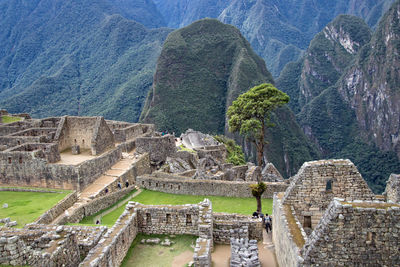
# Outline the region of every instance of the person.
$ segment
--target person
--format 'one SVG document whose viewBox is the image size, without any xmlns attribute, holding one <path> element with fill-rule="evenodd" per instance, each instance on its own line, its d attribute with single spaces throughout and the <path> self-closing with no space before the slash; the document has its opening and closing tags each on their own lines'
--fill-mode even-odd
<svg viewBox="0 0 400 267">
<path fill-rule="evenodd" d="M 125 185 L 127 187 L 129 187 L 129 183 L 128 180 L 126 180 Z"/>
<path fill-rule="evenodd" d="M 271 217 L 267 214 L 265 216 L 265 226 L 267 234 L 269 229 L 272 233 L 272 221 Z"/>
<path fill-rule="evenodd" d="M 122 189 L 121 183 L 119 182 L 118 181 L 117 187 L 120 189 Z"/>
<path fill-rule="evenodd" d="M 108 188 L 106 188 L 105 191 L 106 195 L 109 191 Z"/>
<path fill-rule="evenodd" d="M 254 211 L 252 215 L 253 217 L 254 218 L 258 218 L 258 212 L 256 211 L 255 212 Z"/>
<path fill-rule="evenodd" d="M 100 223 L 100 221 L 98 219 L 96 222 L 96 225 L 99 225 Z"/>
</svg>

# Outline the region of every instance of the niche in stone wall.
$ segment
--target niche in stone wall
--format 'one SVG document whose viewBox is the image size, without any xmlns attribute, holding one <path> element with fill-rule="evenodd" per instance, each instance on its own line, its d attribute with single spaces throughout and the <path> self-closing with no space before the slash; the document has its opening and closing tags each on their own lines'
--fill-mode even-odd
<svg viewBox="0 0 400 267">
<path fill-rule="evenodd" d="M 8 163 L 11 164 L 12 162 L 12 158 L 10 157 L 8 157 Z"/>
<path fill-rule="evenodd" d="M 146 225 L 151 225 L 151 214 L 150 213 L 146 213 Z"/>
<path fill-rule="evenodd" d="M 192 221 L 191 214 L 186 214 L 186 225 L 192 225 Z"/>
<path fill-rule="evenodd" d="M 366 244 L 369 245 L 374 245 L 376 236 L 376 233 L 374 232 L 368 232 L 367 235 Z"/>
<path fill-rule="evenodd" d="M 328 179 L 326 183 L 326 186 L 325 191 L 328 192 L 332 192 L 332 180 L 330 179 Z"/>
<path fill-rule="evenodd" d="M 171 223 L 171 214 L 166 214 L 166 223 L 169 224 Z"/>
<path fill-rule="evenodd" d="M 311 216 L 304 216 L 304 220 L 303 225 L 304 228 L 312 228 L 312 225 Z"/>
</svg>

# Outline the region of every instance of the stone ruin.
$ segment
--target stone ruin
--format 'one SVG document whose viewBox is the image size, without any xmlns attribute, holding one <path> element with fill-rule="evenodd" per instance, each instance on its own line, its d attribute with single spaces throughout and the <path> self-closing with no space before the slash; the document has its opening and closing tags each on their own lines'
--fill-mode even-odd
<svg viewBox="0 0 400 267">
<path fill-rule="evenodd" d="M 43 266 L 119 266 L 137 233 L 177 234 L 184 233 L 198 236 L 193 257 L 194 266 L 211 266 L 211 254 L 214 244 L 231 244 L 232 254 L 231 266 L 258 266 L 254 240 L 262 240 L 262 221 L 248 216 L 233 214 L 214 213 L 208 199 L 196 205 L 168 206 L 153 206 L 130 202 L 123 213 L 113 227 L 89 227 L 58 225 L 77 221 L 112 205 L 132 191 L 135 186 L 163 192 L 183 194 L 252 197 L 248 186 L 260 180 L 267 182 L 267 190 L 263 197 L 274 197 L 273 216 L 273 239 L 279 266 L 326 266 L 334 263 L 340 266 L 358 265 L 367 266 L 393 266 L 399 262 L 398 238 L 400 213 L 400 190 L 399 175 L 392 174 L 387 183 L 385 197 L 373 194 L 353 164 L 348 160 L 325 160 L 305 163 L 295 176 L 285 181 L 273 165 L 268 163 L 263 170 L 252 164 L 234 166 L 226 162 L 226 148 L 209 136 L 190 130 L 179 138 L 154 132 L 154 125 L 129 123 L 105 120 L 101 117 L 60 117 L 36 119 L 24 115 L 24 120 L 7 124 L 0 124 L 0 185 L 56 188 L 76 190 L 51 209 L 47 211 L 34 222 L 21 229 L 0 227 L 0 264 Z M 99 181 L 105 179 L 110 181 L 93 194 L 87 194 L 86 190 Z M 117 183 L 129 182 L 129 187 L 118 190 Z M 79 159 L 78 163 L 71 163 L 71 159 Z"/>
<path fill-rule="evenodd" d="M 274 195 L 273 213 L 273 239 L 276 255 L 280 266 L 327 266 L 333 263 L 338 266 L 395 266 L 400 259 L 398 227 L 400 219 L 400 204 L 384 202 L 384 198 L 374 195 L 352 162 L 348 160 L 322 160 L 304 163 L 300 170 L 291 180 L 291 184 L 284 193 L 278 193 Z M 388 186 L 392 186 L 393 179 L 388 182 Z"/>
<path fill-rule="evenodd" d="M 259 267 L 261 266 L 258 254 L 257 240 L 251 240 L 240 238 L 241 239 L 231 238 L 231 250 L 230 267 Z"/>
</svg>

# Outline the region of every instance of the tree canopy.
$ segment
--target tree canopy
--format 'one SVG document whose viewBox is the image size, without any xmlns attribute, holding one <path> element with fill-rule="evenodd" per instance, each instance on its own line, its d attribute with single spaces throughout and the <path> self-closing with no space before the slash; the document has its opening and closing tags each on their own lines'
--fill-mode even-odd
<svg viewBox="0 0 400 267">
<path fill-rule="evenodd" d="M 279 107 L 289 102 L 289 96 L 275 87 L 271 84 L 264 83 L 250 89 L 250 90 L 240 95 L 232 104 L 228 109 L 227 113 L 228 119 L 229 131 L 234 132 L 238 132 L 254 143 L 257 147 L 258 161 L 258 165 L 262 167 L 264 146 L 265 142 L 264 139 L 266 127 L 272 127 L 273 125 L 270 121 L 270 112 Z"/>
</svg>

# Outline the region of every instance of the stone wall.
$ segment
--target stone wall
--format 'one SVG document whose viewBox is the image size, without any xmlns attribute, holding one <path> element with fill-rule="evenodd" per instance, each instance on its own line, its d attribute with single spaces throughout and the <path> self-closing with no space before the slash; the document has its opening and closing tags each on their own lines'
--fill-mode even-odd
<svg viewBox="0 0 400 267">
<path fill-rule="evenodd" d="M 115 147 L 115 143 L 114 136 L 112 132 L 105 121 L 103 117 L 98 117 L 97 116 L 96 121 L 94 128 L 93 135 L 91 142 L 91 147 L 92 155 L 99 155 L 106 151 L 106 150 L 111 149 Z"/>
<path fill-rule="evenodd" d="M 400 175 L 398 174 L 391 174 L 387 182 L 386 188 L 385 191 L 387 201 L 398 203 L 400 202 Z"/>
<path fill-rule="evenodd" d="M 55 140 L 58 142 L 60 151 L 70 148 L 75 145 L 79 145 L 82 150 L 91 150 L 92 155 L 96 155 L 100 154 L 108 148 L 114 147 L 114 138 L 112 133 L 105 121 L 103 117 L 83 117 L 63 116 L 60 121 L 55 136 Z"/>
<path fill-rule="evenodd" d="M 213 238 L 215 243 L 222 244 L 230 244 L 231 238 L 243 238 L 254 239 L 259 241 L 263 239 L 263 235 L 262 232 L 263 228 L 261 219 L 254 219 L 250 216 L 236 214 L 218 213 L 213 214 L 214 219 L 213 232 Z"/>
<path fill-rule="evenodd" d="M 90 160 L 84 162 L 77 166 L 77 168 L 79 175 L 79 186 L 80 192 L 89 185 L 112 166 L 119 161 L 122 157 L 122 147 L 117 148 L 112 150 L 102 155 Z"/>
<path fill-rule="evenodd" d="M 257 240 L 250 240 L 247 238 L 231 238 L 231 250 L 230 267 L 240 267 L 244 266 L 261 267 L 260 260 L 259 261 L 258 251 Z"/>
<path fill-rule="evenodd" d="M 20 145 L 16 146 L 4 151 L 5 152 L 12 152 L 16 151 L 25 152 L 35 152 L 35 153 L 38 157 L 43 158 L 49 163 L 53 163 L 57 162 L 61 160 L 60 154 L 58 150 L 58 145 L 53 143 L 27 143 Z"/>
<path fill-rule="evenodd" d="M 87 203 L 83 205 L 76 209 L 73 214 L 66 214 L 60 219 L 59 224 L 72 223 L 77 223 L 81 221 L 84 217 L 92 215 L 100 211 L 109 207 L 117 202 L 135 189 L 134 186 L 130 186 L 130 187 L 122 189 L 118 191 L 105 195 Z"/>
<path fill-rule="evenodd" d="M 12 231 L 3 230 L 0 234 L 0 264 L 19 265 L 44 266 L 54 267 L 59 266 L 66 266 L 70 267 L 77 266 L 80 261 L 80 255 L 75 232 L 66 231 L 62 228 L 53 231 L 37 230 L 31 231 L 25 230 L 17 230 L 13 229 Z"/>
<path fill-rule="evenodd" d="M 139 205 L 137 206 L 138 226 L 141 232 L 148 234 L 185 234 L 198 235 L 199 206 L 194 204 L 187 204 L 189 205 L 175 206 L 170 205 L 160 206 L 155 206 L 147 205 L 143 208 Z"/>
<path fill-rule="evenodd" d="M 0 136 L 0 145 L 3 145 L 7 147 L 5 148 L 9 148 L 13 147 L 26 143 L 46 143 L 47 139 L 45 136 Z"/>
<path fill-rule="evenodd" d="M 305 266 L 315 265 L 326 266 L 334 264 L 338 266 L 398 266 L 400 258 L 400 252 L 399 248 L 400 240 L 399 234 L 400 204 L 393 204 L 362 201 L 346 202 L 342 199 L 335 198 L 327 209 L 321 222 L 316 228 L 306 242 L 303 257 Z"/>
<path fill-rule="evenodd" d="M 301 243 L 297 245 L 294 240 L 294 237 L 289 227 L 289 223 L 282 203 L 282 199 L 276 193 L 273 200 L 272 233 L 272 237 L 275 247 L 275 252 L 277 261 L 279 266 L 292 267 L 298 266 L 300 258 L 300 251 L 302 247 Z M 296 227 L 295 225 L 292 226 Z"/>
<path fill-rule="evenodd" d="M 214 180 L 194 180 L 190 178 L 181 176 L 165 174 L 163 177 L 169 177 L 167 178 L 161 178 L 150 175 L 143 175 L 136 178 L 137 185 L 143 188 L 155 191 L 177 194 L 198 195 L 210 195 L 236 197 L 253 197 L 249 188 L 249 185 L 254 183 L 248 182 Z M 267 183 L 267 188 L 265 192 L 262 196 L 264 198 L 272 198 L 274 192 L 281 192 L 285 191 L 288 185 L 284 183 Z"/>
<path fill-rule="evenodd" d="M 134 206 L 128 204 L 124 212 L 113 226 L 93 249 L 89 253 L 85 259 L 80 263 L 79 267 L 110 267 L 119 266 L 123 260 L 138 232 L 137 221 L 137 214 L 133 212 Z"/>
<path fill-rule="evenodd" d="M 78 200 L 77 194 L 76 190 L 68 195 L 54 206 L 39 217 L 35 222 L 37 224 L 49 224 L 52 222 L 66 210 L 70 207 Z"/>
<path fill-rule="evenodd" d="M 193 262 L 195 267 L 211 267 L 212 265 L 211 257 L 212 249 L 212 244 L 211 246 L 212 241 L 211 239 L 199 238 L 196 239 L 196 244 L 194 250 Z"/>
<path fill-rule="evenodd" d="M 166 161 L 167 156 L 170 156 L 176 153 L 175 137 L 171 135 L 164 135 L 166 136 L 143 137 L 138 137 L 136 140 L 136 149 L 138 153 L 146 153 L 146 152 L 150 154 L 150 160 L 154 165 L 158 165 Z"/>
<path fill-rule="evenodd" d="M 306 224 L 306 220 L 311 219 L 312 228 L 316 226 L 333 197 L 340 197 L 349 200 L 373 200 L 375 196 L 361 176 L 356 167 L 350 160 L 321 160 L 319 161 L 305 162 L 293 179 L 288 189 L 285 193 L 283 204 L 287 204 L 294 207 L 300 221 Z"/>
</svg>

